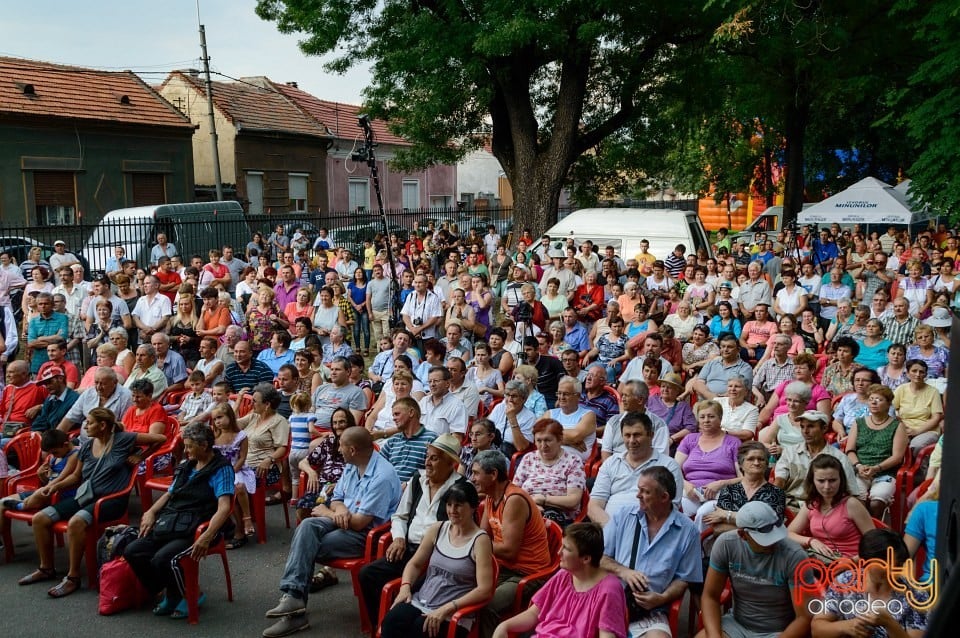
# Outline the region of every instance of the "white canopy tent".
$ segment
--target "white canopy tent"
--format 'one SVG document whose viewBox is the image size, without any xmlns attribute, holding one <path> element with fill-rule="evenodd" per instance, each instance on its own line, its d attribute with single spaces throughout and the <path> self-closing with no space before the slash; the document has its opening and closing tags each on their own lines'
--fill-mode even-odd
<svg viewBox="0 0 960 638">
<path fill-rule="evenodd" d="M 913 208 L 906 193 L 872 177 L 868 177 L 854 184 L 843 191 L 801 211 L 798 217 L 799 224 L 828 224 L 837 223 L 843 225 L 859 224 L 864 225 L 910 225 L 936 218 L 934 214 L 919 207 Z"/>
</svg>

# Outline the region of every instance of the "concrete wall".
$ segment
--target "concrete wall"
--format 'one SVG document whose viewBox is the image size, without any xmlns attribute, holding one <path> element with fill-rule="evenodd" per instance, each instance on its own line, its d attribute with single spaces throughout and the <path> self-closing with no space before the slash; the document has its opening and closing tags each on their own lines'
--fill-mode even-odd
<svg viewBox="0 0 960 638">
<path fill-rule="evenodd" d="M 500 177 L 503 173 L 500 163 L 492 154 L 483 149 L 479 149 L 468 154 L 457 167 L 457 181 L 456 194 L 459 199 L 462 193 L 469 193 L 476 197 L 478 192 L 493 193 L 502 197 L 500 186 Z"/>
</svg>

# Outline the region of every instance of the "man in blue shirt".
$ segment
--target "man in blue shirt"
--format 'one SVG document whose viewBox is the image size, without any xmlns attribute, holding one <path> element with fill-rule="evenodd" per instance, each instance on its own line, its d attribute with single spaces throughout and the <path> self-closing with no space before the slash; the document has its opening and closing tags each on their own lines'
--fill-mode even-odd
<svg viewBox="0 0 960 638">
<path fill-rule="evenodd" d="M 669 608 L 673 602 L 682 598 L 689 584 L 703 582 L 700 537 L 695 524 L 673 506 L 678 487 L 671 471 L 663 466 L 651 466 L 641 472 L 638 484 L 638 504 L 618 510 L 604 528 L 604 555 L 599 566 L 620 578 L 631 591 L 637 604 L 650 612 L 639 620 L 631 618 L 630 633 L 634 636 L 641 636 L 650 631 L 658 630 L 670 634 L 668 616 Z"/>
<path fill-rule="evenodd" d="M 33 351 L 30 366 L 30 372 L 35 375 L 39 370 L 42 364 L 49 360 L 47 346 L 61 340 L 68 341 L 69 323 L 67 315 L 53 312 L 53 296 L 46 292 L 41 292 L 37 298 L 37 307 L 39 315 L 31 319 L 28 324 L 27 345 Z"/>
<path fill-rule="evenodd" d="M 583 324 L 578 321 L 576 311 L 569 307 L 562 312 L 562 319 L 565 332 L 564 341 L 583 358 L 589 352 L 591 348 L 588 331 Z"/>
<path fill-rule="evenodd" d="M 828 273 L 833 264 L 834 260 L 839 256 L 839 251 L 835 242 L 831 241 L 831 236 L 829 230 L 821 230 L 819 234 L 819 238 L 813 242 L 812 251 L 813 261 L 818 267 L 821 273 Z"/>
<path fill-rule="evenodd" d="M 335 487 L 330 506 L 320 504 L 312 510 L 311 515 L 298 526 L 291 542 L 290 551 L 280 582 L 281 597 L 278 605 L 266 612 L 266 617 L 281 619 L 262 633 L 267 638 L 285 636 L 310 627 L 306 612 L 306 604 L 315 562 L 323 562 L 338 558 L 357 557 L 363 555 L 367 532 L 372 528 L 388 520 L 396 510 L 401 497 L 401 485 L 394 467 L 375 450 L 370 434 L 362 427 L 347 428 L 341 437 L 340 446 L 346 465 L 342 476 Z"/>
</svg>

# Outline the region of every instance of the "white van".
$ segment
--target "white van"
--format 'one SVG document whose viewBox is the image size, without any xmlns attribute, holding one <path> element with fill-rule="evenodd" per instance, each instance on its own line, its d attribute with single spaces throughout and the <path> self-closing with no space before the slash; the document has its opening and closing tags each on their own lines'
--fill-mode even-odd
<svg viewBox="0 0 960 638">
<path fill-rule="evenodd" d="M 159 233 L 165 234 L 168 242 L 176 246 L 178 253 L 187 257 L 198 253 L 206 262 L 209 249 L 218 248 L 225 244 L 233 245 L 238 255 L 242 255 L 245 247 L 251 236 L 241 205 L 235 201 L 222 201 L 155 205 L 120 209 L 108 212 L 88 239 L 83 251 L 93 272 L 104 271 L 108 260 L 113 257 L 115 247 L 123 246 L 126 258 L 136 261 L 141 268 L 148 265 L 151 250 Z"/>
<path fill-rule="evenodd" d="M 613 246 L 617 255 L 625 261 L 640 253 L 640 240 L 647 239 L 650 245 L 649 251 L 659 259 L 665 259 L 679 243 L 687 248 L 687 254 L 694 254 L 702 247 L 712 256 L 712 251 L 707 234 L 696 212 L 684 210 L 667 209 L 615 208 L 589 208 L 575 211 L 545 232 L 553 241 L 574 237 L 578 245 L 589 238 L 602 251 L 607 246 Z"/>
</svg>

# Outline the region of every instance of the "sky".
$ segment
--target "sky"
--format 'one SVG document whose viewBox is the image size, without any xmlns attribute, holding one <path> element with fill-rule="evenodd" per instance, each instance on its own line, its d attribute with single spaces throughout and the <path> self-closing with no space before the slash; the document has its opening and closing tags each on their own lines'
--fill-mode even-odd
<svg viewBox="0 0 960 638">
<path fill-rule="evenodd" d="M 150 84 L 159 85 L 169 70 L 201 67 L 196 0 L 164 0 L 159 2 L 142 0 L 33 0 L 16 2 L 8 0 L 3 2 L 0 20 L 0 56 L 17 57 L 106 70 L 134 70 Z M 263 21 L 255 13 L 256 0 L 199 0 L 201 22 L 205 27 L 211 70 L 233 77 L 264 75 L 279 83 L 296 81 L 299 87 L 322 99 L 357 104 L 361 103 L 361 92 L 369 80 L 369 67 L 356 67 L 343 76 L 324 71 L 324 58 L 305 55 L 298 47 L 296 34 L 282 35 L 273 23 Z M 231 81 L 223 76 L 211 75 L 213 81 Z"/>
</svg>

